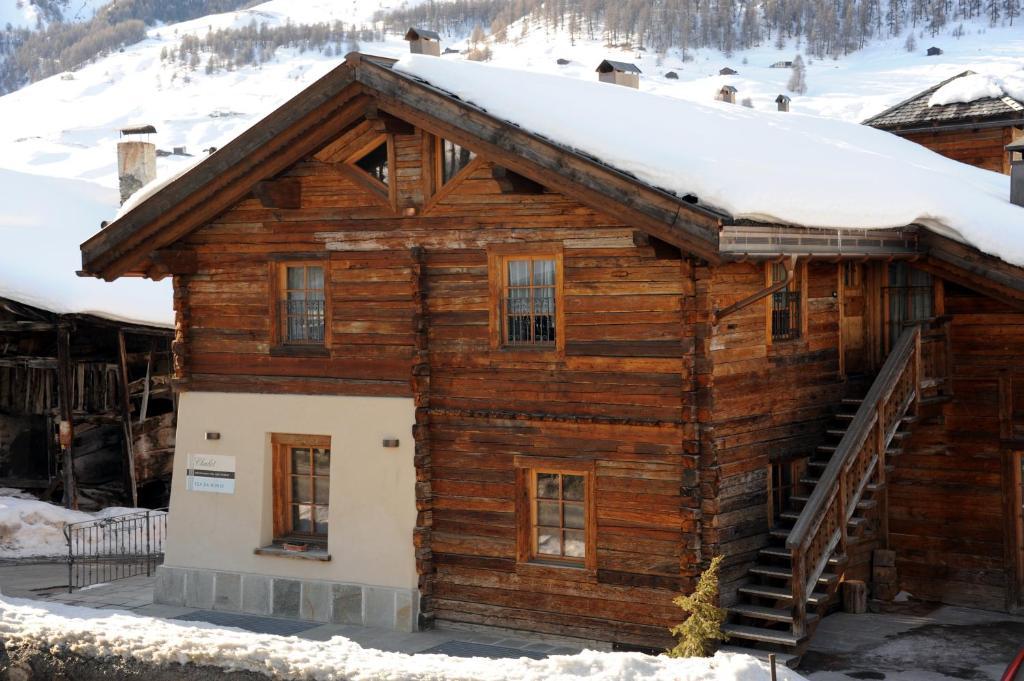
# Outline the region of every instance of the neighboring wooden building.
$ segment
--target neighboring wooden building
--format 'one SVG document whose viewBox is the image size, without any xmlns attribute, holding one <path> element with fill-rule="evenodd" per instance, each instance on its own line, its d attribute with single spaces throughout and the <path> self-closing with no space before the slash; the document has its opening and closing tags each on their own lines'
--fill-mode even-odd
<svg viewBox="0 0 1024 681">
<path fill-rule="evenodd" d="M 993 171 L 1009 174 L 1010 168 L 1005 146 L 1024 136 L 1024 103 L 1007 95 L 978 99 L 971 102 L 929 106 L 929 100 L 936 91 L 955 80 L 975 74 L 969 70 L 922 92 L 864 121 L 865 125 L 885 130 L 922 145 L 952 159 Z"/>
<path fill-rule="evenodd" d="M 1014 610 L 1024 594 L 1021 534 L 1024 377 L 1024 270 L 917 225 L 856 233 L 736 220 L 691 196 L 677 197 L 392 68 L 391 60 L 351 54 L 343 65 L 83 244 L 83 270 L 101 278 L 173 276 L 176 309 L 175 372 L 181 405 L 167 562 L 160 570 L 156 596 L 162 602 L 410 629 L 445 621 L 544 632 L 623 646 L 665 646 L 680 615 L 671 598 L 690 589 L 712 556 L 726 556 L 721 589 L 733 642 L 802 650 L 845 578 L 871 578 L 873 549 L 895 549 L 900 584 L 916 595 L 959 604 Z M 200 466 L 231 482 L 228 494 L 203 493 Z"/>
</svg>

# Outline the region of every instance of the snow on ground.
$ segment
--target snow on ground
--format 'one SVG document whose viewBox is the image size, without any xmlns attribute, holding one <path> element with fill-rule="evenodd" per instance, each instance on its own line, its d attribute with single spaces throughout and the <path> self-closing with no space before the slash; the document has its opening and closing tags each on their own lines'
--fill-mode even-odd
<svg viewBox="0 0 1024 681">
<path fill-rule="evenodd" d="M 201 623 L 178 623 L 152 618 L 27 600 L 0 598 L 0 636 L 10 645 L 25 645 L 45 649 L 53 647 L 89 657 L 122 656 L 146 663 L 211 665 L 228 670 L 258 671 L 278 678 L 328 680 L 373 681 L 565 681 L 583 679 L 591 681 L 766 681 L 771 677 L 765 664 L 745 655 L 719 653 L 713 658 L 677 660 L 634 653 L 606 653 L 587 651 L 571 656 L 554 656 L 543 659 L 496 660 L 481 658 L 458 658 L 439 655 L 411 655 L 366 649 L 343 637 L 320 641 L 253 633 Z M 777 677 L 782 681 L 802 681 L 803 677 L 781 666 Z"/>
<path fill-rule="evenodd" d="M 1009 177 L 958 163 L 889 133 L 853 123 L 799 114 L 755 110 L 720 102 L 689 102 L 608 84 L 417 55 L 405 55 L 394 67 L 480 106 L 494 116 L 512 122 L 569 147 L 583 151 L 654 186 L 682 195 L 693 193 L 705 204 L 725 211 L 734 217 L 815 227 L 854 229 L 887 228 L 919 223 L 1024 267 L 1024 209 L 1009 203 Z"/>
<path fill-rule="evenodd" d="M 97 279 L 78 277 L 75 272 L 81 268 L 80 244 L 99 230 L 101 221 L 110 219 L 117 210 L 118 200 L 117 191 L 91 182 L 40 176 L 0 169 L 0 185 L 4 198 L 0 209 L 0 296 L 59 313 L 87 313 L 107 318 L 164 326 L 173 326 L 172 292 L 170 279 L 159 282 L 128 278 L 109 283 Z"/>
<path fill-rule="evenodd" d="M 66 556 L 68 549 L 63 529 L 68 524 L 135 513 L 137 509 L 113 507 L 94 513 L 88 513 L 70 510 L 21 494 L 12 494 L 13 490 L 0 489 L 0 559 L 53 556 Z M 112 547 L 117 545 L 115 534 L 111 529 L 103 536 L 113 540 Z"/>
<path fill-rule="evenodd" d="M 0 30 L 9 23 L 15 28 L 23 28 L 34 29 L 40 24 L 46 24 L 43 15 L 31 0 L 0 0 Z M 91 20 L 98 8 L 108 4 L 111 0 L 63 0 L 58 3 L 64 22 L 79 22 Z"/>
</svg>

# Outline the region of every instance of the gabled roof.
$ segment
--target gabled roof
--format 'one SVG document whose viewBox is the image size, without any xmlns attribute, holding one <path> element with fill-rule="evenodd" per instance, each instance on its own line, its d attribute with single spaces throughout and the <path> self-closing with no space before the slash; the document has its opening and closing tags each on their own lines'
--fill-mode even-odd
<svg viewBox="0 0 1024 681">
<path fill-rule="evenodd" d="M 440 34 L 434 31 L 412 27 L 407 32 L 404 39 L 410 41 L 424 38 L 429 40 L 440 41 Z"/>
<path fill-rule="evenodd" d="M 617 71 L 629 73 L 634 73 L 638 74 L 643 73 L 635 64 L 605 59 L 600 63 L 596 70 L 598 72 L 605 73 L 611 71 Z"/>
<path fill-rule="evenodd" d="M 1007 96 L 997 98 L 989 97 L 966 103 L 958 102 L 943 105 L 929 106 L 930 97 L 942 87 L 962 77 L 975 74 L 968 70 L 933 86 L 864 121 L 864 125 L 891 131 L 904 131 L 970 124 L 1004 122 L 1008 125 L 1024 123 L 1024 103 Z"/>
</svg>

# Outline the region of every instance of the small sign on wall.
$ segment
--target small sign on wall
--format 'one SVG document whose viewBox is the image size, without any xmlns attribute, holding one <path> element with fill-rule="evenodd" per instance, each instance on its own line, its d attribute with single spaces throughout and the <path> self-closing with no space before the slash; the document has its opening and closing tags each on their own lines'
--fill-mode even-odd
<svg viewBox="0 0 1024 681">
<path fill-rule="evenodd" d="M 233 494 L 235 490 L 235 456 L 197 454 L 189 454 L 188 461 L 186 488 L 190 491 Z"/>
</svg>

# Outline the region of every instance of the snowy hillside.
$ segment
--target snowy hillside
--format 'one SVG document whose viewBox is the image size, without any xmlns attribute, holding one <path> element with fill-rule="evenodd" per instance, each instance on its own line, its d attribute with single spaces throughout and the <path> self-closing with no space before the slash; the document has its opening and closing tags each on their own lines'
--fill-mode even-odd
<svg viewBox="0 0 1024 681">
<path fill-rule="evenodd" d="M 47 13 L 39 4 L 25 0 L 0 0 L 0 28 L 9 24 L 15 28 L 35 28 L 39 26 L 48 24 Z M 110 1 L 108 0 L 51 0 L 46 4 L 61 14 L 62 21 L 69 22 L 78 22 L 90 20 L 97 9 Z"/>
<path fill-rule="evenodd" d="M 375 11 L 393 6 L 386 0 L 312 0 L 303 3 L 275 0 L 247 9 L 148 30 L 149 39 L 70 74 L 52 77 L 0 98 L 0 117 L 6 124 L 0 132 L 0 166 L 23 172 L 93 181 L 109 187 L 116 186 L 114 149 L 120 125 L 149 122 L 157 127 L 157 147 L 168 150 L 180 145 L 195 155 L 212 146 L 220 146 L 342 61 L 342 56 L 279 48 L 271 62 L 208 74 L 177 61 L 161 60 L 161 52 L 177 47 L 184 35 L 204 36 L 211 29 L 248 26 L 253 22 L 270 26 L 340 20 L 348 24 L 370 24 Z M 948 34 L 927 39 L 943 46 L 945 55 L 925 58 L 922 51 L 909 55 L 899 39 L 881 42 L 841 60 L 812 61 L 807 67 L 808 94 L 793 97 L 792 111 L 859 121 L 934 83 L 968 69 L 1001 76 L 1024 67 L 1024 27 L 990 28 L 972 24 L 959 40 Z M 706 102 L 726 83 L 738 87 L 738 102 L 749 97 L 756 108 L 773 109 L 775 97 L 785 89 L 790 69 L 771 69 L 770 64 L 798 53 L 795 43 L 780 51 L 767 45 L 726 57 L 714 50 L 698 50 L 687 63 L 675 51 L 664 55 L 607 48 L 599 41 L 569 40 L 567 34 L 535 30 L 505 44 L 491 43 L 495 64 L 592 79 L 594 66 L 604 57 L 636 62 L 643 72 L 641 90 Z M 389 34 L 383 42 L 359 42 L 359 50 L 394 57 L 408 51 L 400 36 Z M 158 174 L 169 175 L 191 159 L 172 155 L 158 160 Z M 445 37 L 446 44 L 465 49 L 466 38 Z M 734 76 L 716 75 L 726 65 L 740 72 Z M 508 34 L 519 36 L 524 32 L 514 24 Z M 664 77 L 670 70 L 678 74 L 678 81 Z M 567 66 L 555 64 L 559 58 L 571 60 Z M 447 55 L 443 59 L 462 59 L 461 55 Z"/>
</svg>

